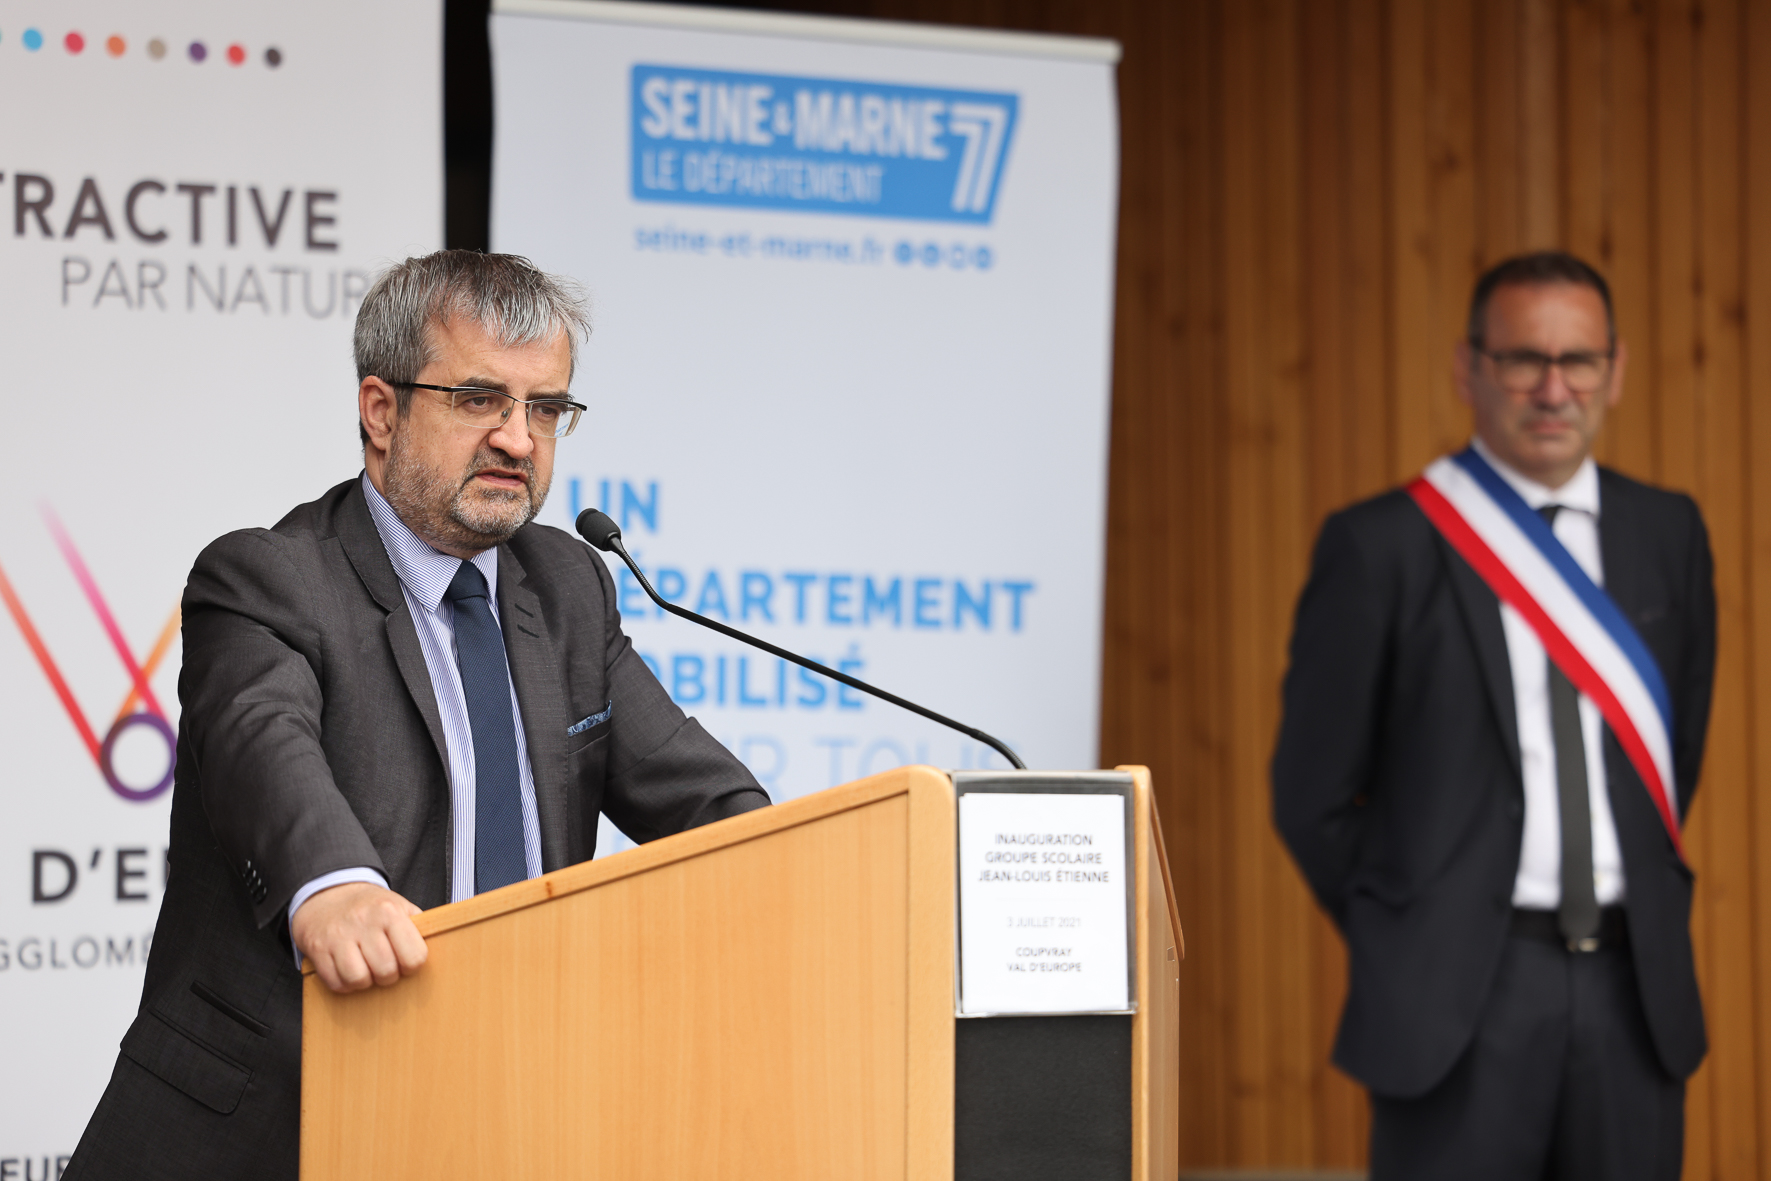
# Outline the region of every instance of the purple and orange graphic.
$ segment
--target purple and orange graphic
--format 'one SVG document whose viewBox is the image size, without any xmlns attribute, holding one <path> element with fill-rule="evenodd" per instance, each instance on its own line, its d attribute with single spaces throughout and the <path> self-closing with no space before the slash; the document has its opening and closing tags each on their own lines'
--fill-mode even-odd
<svg viewBox="0 0 1771 1181">
<path fill-rule="evenodd" d="M 173 782 L 177 738 L 149 682 L 177 635 L 182 615 L 176 605 L 145 661 L 138 664 L 114 616 L 66 528 L 47 504 L 41 510 L 51 535 L 129 675 L 132 685 L 102 741 L 98 738 L 5 573 L 0 567 L 0 596 L 108 785 L 120 796 L 133 802 L 145 802 L 160 796 Z M 146 726 L 160 735 L 167 747 L 166 771 L 155 785 L 145 788 L 133 788 L 121 781 L 112 764 L 115 745 L 123 733 L 135 726 Z"/>
</svg>

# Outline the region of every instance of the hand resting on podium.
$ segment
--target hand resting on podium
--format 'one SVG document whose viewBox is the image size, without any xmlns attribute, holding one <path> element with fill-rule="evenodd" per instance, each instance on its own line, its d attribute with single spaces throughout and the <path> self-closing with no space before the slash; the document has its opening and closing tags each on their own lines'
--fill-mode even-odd
<svg viewBox="0 0 1771 1181">
<path fill-rule="evenodd" d="M 314 966 L 323 983 L 334 992 L 345 993 L 363 990 L 373 985 L 389 986 L 418 971 L 427 960 L 427 946 L 410 918 L 422 910 L 402 896 L 384 887 L 364 882 L 350 882 L 319 891 L 305 901 L 291 919 L 291 936 L 299 953 Z"/>
</svg>

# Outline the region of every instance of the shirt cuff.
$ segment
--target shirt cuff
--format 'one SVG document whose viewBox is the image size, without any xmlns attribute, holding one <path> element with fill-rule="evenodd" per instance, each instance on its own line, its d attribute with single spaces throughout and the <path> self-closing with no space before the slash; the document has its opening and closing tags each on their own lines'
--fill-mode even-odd
<svg viewBox="0 0 1771 1181">
<path fill-rule="evenodd" d="M 343 884 L 361 882 L 389 888 L 386 878 L 378 871 L 369 867 L 354 867 L 330 872 L 308 882 L 295 893 L 288 907 L 288 917 L 291 947 L 294 951 L 296 970 L 300 972 L 303 965 L 302 953 L 294 946 L 293 919 L 296 912 L 307 900 L 320 891 Z"/>
</svg>

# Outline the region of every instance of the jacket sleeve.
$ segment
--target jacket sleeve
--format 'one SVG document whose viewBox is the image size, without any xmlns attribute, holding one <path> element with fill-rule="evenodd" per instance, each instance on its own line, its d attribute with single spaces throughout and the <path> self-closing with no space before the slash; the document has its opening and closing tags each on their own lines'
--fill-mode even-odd
<svg viewBox="0 0 1771 1181">
<path fill-rule="evenodd" d="M 613 705 L 609 755 L 601 810 L 629 837 L 641 843 L 770 805 L 769 796 L 737 758 L 680 709 L 634 649 L 621 627 L 615 585 L 604 562 L 587 546 L 582 550 L 598 581 L 605 607 L 606 674 Z"/>
<path fill-rule="evenodd" d="M 260 927 L 280 916 L 296 889 L 326 872 L 356 866 L 370 867 L 386 876 L 384 865 L 336 784 L 321 745 L 321 651 L 310 608 L 311 590 L 272 532 L 255 530 L 229 534 L 208 546 L 193 567 L 183 599 L 183 658 L 179 681 L 182 755 L 195 765 L 180 768 L 180 780 L 198 783 L 204 809 L 223 856 L 246 883 Z"/>
<path fill-rule="evenodd" d="M 1706 527 L 1696 503 L 1688 500 L 1690 523 L 1685 561 L 1687 576 L 1683 621 L 1685 658 L 1682 665 L 1680 683 L 1668 686 L 1673 696 L 1674 720 L 1674 768 L 1681 819 L 1688 814 L 1699 780 L 1711 706 L 1717 647 L 1717 611 L 1713 580 L 1713 563 Z"/>
<path fill-rule="evenodd" d="M 1326 521 L 1316 547 L 1310 578 L 1298 603 L 1283 694 L 1281 727 L 1271 767 L 1275 824 L 1322 907 L 1339 923 L 1365 822 L 1364 809 L 1373 774 L 1375 739 L 1382 703 L 1389 642 L 1387 595 L 1344 514 Z"/>
</svg>

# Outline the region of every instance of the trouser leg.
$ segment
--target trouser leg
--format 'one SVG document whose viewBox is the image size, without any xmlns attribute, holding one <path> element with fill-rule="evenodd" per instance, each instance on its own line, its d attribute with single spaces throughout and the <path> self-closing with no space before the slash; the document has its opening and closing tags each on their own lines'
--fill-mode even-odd
<svg viewBox="0 0 1771 1181">
<path fill-rule="evenodd" d="M 1572 1021 L 1548 1176 L 1555 1181 L 1675 1181 L 1682 1171 L 1684 1082 L 1666 1074 L 1654 1049 L 1641 1003 L 1628 946 L 1568 957 Z"/>
<path fill-rule="evenodd" d="M 1627 946 L 1575 954 L 1554 943 L 1516 935 L 1508 940 L 1496 980 L 1469 1047 L 1446 1078 L 1423 1097 L 1404 1099 L 1372 1095 L 1371 1181 L 1400 1181 L 1411 1178 L 1513 1178 L 1552 1181 L 1677 1181 L 1682 1163 L 1684 1083 L 1665 1074 L 1652 1044 Z"/>
<path fill-rule="evenodd" d="M 1570 1030 L 1567 951 L 1546 943 L 1513 936 L 1509 940 L 1471 1044 L 1445 1079 L 1425 1095 L 1408 1100 L 1372 1095 L 1371 1180 L 1378 1181 L 1536 1179 L 1549 1157 Z"/>
</svg>

